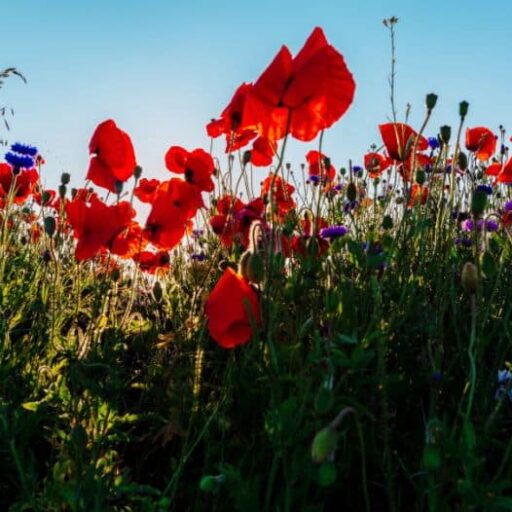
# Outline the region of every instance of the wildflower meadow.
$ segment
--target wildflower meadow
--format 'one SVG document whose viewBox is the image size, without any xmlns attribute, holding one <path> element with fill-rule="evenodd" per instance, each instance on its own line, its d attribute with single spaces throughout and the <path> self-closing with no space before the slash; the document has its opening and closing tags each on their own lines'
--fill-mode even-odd
<svg viewBox="0 0 512 512">
<path fill-rule="evenodd" d="M 82 144 L 91 157 L 82 187 L 71 187 L 69 173 L 63 173 L 55 190 L 45 186 L 50 167 L 31 141 L 9 141 L 0 169 L 0 511 L 280 511 L 512 511 L 512 160 L 505 126 L 481 126 L 463 97 L 453 108 L 459 123 L 435 127 L 430 121 L 439 97 L 425 90 L 424 121 L 416 127 L 396 107 L 393 52 L 390 73 L 391 106 L 384 105 L 379 141 L 369 141 L 367 153 L 347 155 L 345 162 L 332 159 L 323 134 L 344 118 L 357 92 L 358 76 L 319 26 L 304 36 L 301 48 L 282 46 L 259 76 L 247 78 L 222 105 L 211 107 L 221 114 L 200 126 L 212 144 L 196 148 L 171 141 L 161 160 L 167 179 L 156 179 L 139 160 L 127 127 L 105 118 Z M 316 144 L 299 162 L 287 160 L 287 141 Z M 0 86 L 26 78 L 21 70 L 9 68 L 0 73 Z M 384 19 L 394 53 L 397 17 Z"/>
</svg>

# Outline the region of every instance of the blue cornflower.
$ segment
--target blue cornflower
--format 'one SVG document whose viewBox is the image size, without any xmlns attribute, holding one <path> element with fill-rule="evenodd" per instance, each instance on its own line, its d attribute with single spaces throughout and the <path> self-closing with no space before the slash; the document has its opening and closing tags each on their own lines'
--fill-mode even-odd
<svg viewBox="0 0 512 512">
<path fill-rule="evenodd" d="M 506 201 L 504 205 L 504 211 L 507 212 L 512 211 L 512 201 Z"/>
<path fill-rule="evenodd" d="M 353 168 L 352 169 L 354 174 L 358 176 L 362 174 L 363 170 L 364 169 L 360 166 L 353 166 Z"/>
<path fill-rule="evenodd" d="M 5 153 L 5 160 L 11 165 L 15 168 L 18 169 L 24 168 L 29 169 L 34 166 L 34 159 L 30 156 L 25 155 L 21 155 L 11 152 Z"/>
<path fill-rule="evenodd" d="M 199 261 L 204 261 L 206 258 L 206 254 L 205 256 L 204 252 L 200 252 L 202 253 L 195 253 L 191 255 L 192 260 Z"/>
<path fill-rule="evenodd" d="M 27 155 L 33 157 L 37 156 L 38 150 L 36 147 L 19 143 L 15 143 L 11 145 L 11 151 L 13 151 L 21 155 Z"/>
<path fill-rule="evenodd" d="M 428 139 L 428 143 L 431 149 L 434 150 L 438 148 L 439 148 L 440 145 L 438 140 L 437 137 L 429 137 Z"/>
<path fill-rule="evenodd" d="M 477 190 L 485 193 L 488 195 L 492 195 L 493 191 L 492 187 L 489 185 L 479 185 L 477 188 Z"/>
<path fill-rule="evenodd" d="M 338 183 L 338 184 L 334 186 L 334 189 L 339 192 L 340 191 L 341 191 L 343 187 L 342 185 Z"/>
<path fill-rule="evenodd" d="M 505 384 L 510 380 L 512 379 L 512 373 L 509 369 L 506 369 L 502 370 L 498 370 L 497 375 L 498 383 L 501 384 Z"/>
<path fill-rule="evenodd" d="M 333 225 L 328 227 L 321 229 L 319 233 L 320 237 L 324 239 L 328 238 L 329 239 L 335 239 L 343 236 L 347 234 L 349 230 L 346 226 L 342 225 Z"/>
<path fill-rule="evenodd" d="M 499 386 L 495 394 L 495 400 L 499 401 L 503 399 L 507 394 L 510 401 L 512 401 L 512 387 L 510 387 L 510 381 L 512 378 L 512 372 L 507 369 L 503 370 L 498 370 L 497 374 L 497 378 Z"/>
<path fill-rule="evenodd" d="M 314 184 L 318 184 L 320 181 L 320 177 L 317 175 L 312 175 L 311 177 L 310 175 L 309 181 Z"/>
</svg>

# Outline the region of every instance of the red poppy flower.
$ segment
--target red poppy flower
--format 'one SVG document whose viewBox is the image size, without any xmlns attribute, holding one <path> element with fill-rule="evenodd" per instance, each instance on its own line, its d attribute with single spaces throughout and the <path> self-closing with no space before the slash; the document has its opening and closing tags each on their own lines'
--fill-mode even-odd
<svg viewBox="0 0 512 512">
<path fill-rule="evenodd" d="M 418 133 L 408 125 L 401 123 L 387 123 L 379 126 L 380 133 L 387 150 L 389 157 L 393 160 L 400 162 L 405 162 L 410 155 L 414 146 Z M 418 140 L 417 150 L 422 151 L 428 149 L 428 140 L 421 135 Z"/>
<path fill-rule="evenodd" d="M 498 176 L 502 169 L 502 164 L 498 162 L 493 162 L 486 168 L 485 173 L 486 175 L 491 176 Z"/>
<path fill-rule="evenodd" d="M 147 242 L 143 237 L 142 228 L 136 221 L 132 221 L 131 224 L 114 238 L 111 245 L 111 252 L 125 259 L 132 258 L 134 254 L 141 252 L 146 247 Z"/>
<path fill-rule="evenodd" d="M 92 156 L 87 174 L 87 178 L 97 185 L 116 193 L 116 182 L 125 182 L 132 176 L 136 165 L 136 159 L 134 149 L 129 136 L 123 131 L 118 128 L 113 120 L 108 120 L 98 125 L 91 139 L 89 146 L 89 150 Z"/>
<path fill-rule="evenodd" d="M 283 180 L 281 176 L 270 173 L 265 179 L 262 184 L 261 193 L 261 197 L 266 198 L 270 201 L 272 201 L 277 208 L 277 214 L 281 217 L 283 217 L 297 205 L 291 196 L 295 189 L 293 186 Z"/>
<path fill-rule="evenodd" d="M 300 235 L 300 236 L 296 235 L 292 237 L 291 246 L 293 254 L 297 257 L 306 258 L 310 256 L 313 257 L 321 257 L 326 253 L 329 247 L 328 241 L 317 236 Z"/>
<path fill-rule="evenodd" d="M 171 146 L 165 157 L 165 163 L 168 170 L 175 173 L 184 174 L 187 182 L 197 186 L 201 191 L 212 192 L 214 189 L 214 184 L 212 180 L 212 176 L 214 171 L 214 163 L 211 155 L 202 149 L 196 149 L 190 152 L 179 146 Z"/>
<path fill-rule="evenodd" d="M 164 251 L 159 251 L 155 253 L 147 251 L 143 251 L 134 255 L 133 259 L 138 265 L 141 270 L 150 274 L 161 273 L 166 270 L 170 267 L 170 257 L 168 252 Z"/>
<path fill-rule="evenodd" d="M 504 164 L 496 179 L 496 182 L 501 183 L 508 184 L 512 184 L 512 157 L 510 157 L 508 161 Z"/>
<path fill-rule="evenodd" d="M 244 99 L 242 123 L 242 129 L 255 129 L 262 135 L 273 140 L 278 140 L 284 137 L 288 128 L 291 135 L 299 140 L 308 141 L 314 139 L 321 130 L 328 128 L 333 124 L 347 111 L 353 100 L 355 89 L 355 82 L 345 63 L 343 56 L 328 42 L 321 28 L 316 27 L 299 53 L 293 58 L 287 47 L 283 46 L 272 62 L 254 84 L 253 88 L 247 91 Z"/>
<path fill-rule="evenodd" d="M 467 150 L 475 153 L 477 159 L 484 161 L 493 156 L 496 150 L 496 136 L 492 131 L 485 127 L 476 127 L 474 128 L 467 128 L 466 132 L 465 145 Z"/>
<path fill-rule="evenodd" d="M 67 218 L 73 229 L 75 238 L 78 238 L 75 254 L 77 261 L 85 260 L 93 257 L 101 250 L 109 249 L 116 236 L 129 227 L 136 213 L 128 201 L 122 201 L 112 206 L 108 206 L 100 200 L 93 201 L 89 204 L 83 201 L 75 199 L 66 205 Z"/>
<path fill-rule="evenodd" d="M 315 150 L 307 152 L 306 159 L 309 165 L 308 171 L 310 176 L 317 176 L 321 178 L 325 177 L 329 181 L 333 181 L 336 175 L 336 169 L 332 165 L 329 158 L 322 153 Z"/>
<path fill-rule="evenodd" d="M 56 198 L 56 191 L 49 189 L 42 191 L 39 190 L 39 186 L 37 191 L 33 192 L 33 197 L 36 203 L 41 206 L 51 207 Z M 42 203 L 44 198 L 44 204 Z"/>
<path fill-rule="evenodd" d="M 408 207 L 412 207 L 419 202 L 421 205 L 425 205 L 427 201 L 429 193 L 429 189 L 427 187 L 423 187 L 417 183 L 414 183 L 411 188 L 411 192 L 408 204 Z"/>
<path fill-rule="evenodd" d="M 369 174 L 371 178 L 376 178 L 392 165 L 392 160 L 382 154 L 371 152 L 364 155 L 364 165 Z"/>
<path fill-rule="evenodd" d="M 247 343 L 250 339 L 253 333 L 251 321 L 258 326 L 261 322 L 258 296 L 246 280 L 232 269 L 228 267 L 223 274 L 210 294 L 205 305 L 205 313 L 208 320 L 208 329 L 212 338 L 223 348 L 232 348 Z"/>
<path fill-rule="evenodd" d="M 300 225 L 302 229 L 303 234 L 307 236 L 313 236 L 313 224 L 309 215 L 300 221 Z M 322 228 L 328 227 L 328 223 L 325 219 L 321 217 L 317 217 L 315 224 L 317 234 Z"/>
<path fill-rule="evenodd" d="M 162 182 L 156 179 L 149 179 L 142 178 L 137 186 L 134 190 L 134 194 L 141 202 L 146 203 L 152 203 L 155 197 L 157 190 Z"/>
<path fill-rule="evenodd" d="M 11 189 L 11 185 L 15 189 L 13 201 L 16 204 L 23 204 L 31 194 L 37 184 L 39 177 L 38 173 L 36 169 L 24 170 L 20 171 L 17 175 L 13 175 L 13 167 L 6 163 L 0 163 L 0 198 L 6 199 Z"/>
<path fill-rule="evenodd" d="M 175 247 L 192 225 L 191 219 L 203 204 L 200 191 L 197 187 L 177 178 L 173 178 L 167 182 L 162 183 L 157 192 L 144 228 L 143 235 L 147 240 L 160 249 L 169 250 Z"/>
<path fill-rule="evenodd" d="M 259 167 L 263 167 L 271 165 L 276 152 L 277 146 L 275 142 L 271 140 L 264 137 L 258 137 L 254 142 L 250 153 L 251 155 L 251 162 L 254 166 Z"/>
</svg>

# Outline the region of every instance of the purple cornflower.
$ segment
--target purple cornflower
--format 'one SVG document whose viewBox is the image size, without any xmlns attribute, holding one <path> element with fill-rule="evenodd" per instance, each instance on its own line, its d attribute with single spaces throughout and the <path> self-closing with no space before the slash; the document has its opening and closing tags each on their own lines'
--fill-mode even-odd
<svg viewBox="0 0 512 512">
<path fill-rule="evenodd" d="M 487 194 L 488 195 L 492 195 L 493 191 L 492 187 L 489 185 L 479 185 L 477 188 L 477 190 L 481 191 Z"/>
<path fill-rule="evenodd" d="M 494 232 L 498 230 L 499 229 L 499 225 L 498 222 L 492 219 L 490 219 L 486 221 L 486 230 L 489 232 Z"/>
<path fill-rule="evenodd" d="M 512 211 L 512 201 L 506 201 L 504 205 L 504 211 L 507 212 Z"/>
<path fill-rule="evenodd" d="M 352 171 L 353 169 L 353 172 L 356 176 L 360 176 L 362 174 L 363 170 L 364 169 L 360 166 L 353 166 Z"/>
<path fill-rule="evenodd" d="M 459 237 L 455 239 L 455 244 L 462 247 L 469 247 L 472 245 L 472 241 L 470 238 L 464 237 Z"/>
<path fill-rule="evenodd" d="M 347 234 L 349 230 L 346 226 L 342 225 L 333 225 L 328 227 L 321 229 L 319 233 L 320 237 L 324 239 L 328 238 L 329 239 L 335 239 L 343 236 Z"/>
<path fill-rule="evenodd" d="M 20 155 L 16 153 L 12 152 L 5 153 L 5 159 L 13 168 L 20 169 L 24 168 L 29 169 L 34 166 L 34 159 L 30 156 L 24 155 Z"/>
<path fill-rule="evenodd" d="M 12 151 L 21 155 L 27 155 L 33 157 L 37 156 L 38 150 L 36 147 L 19 143 L 15 143 L 11 145 L 11 151 Z"/>
<path fill-rule="evenodd" d="M 437 137 L 429 137 L 428 139 L 428 143 L 431 149 L 434 150 L 440 147 Z"/>
<path fill-rule="evenodd" d="M 318 184 L 320 181 L 320 177 L 316 175 L 312 175 L 311 177 L 310 175 L 309 181 L 314 184 Z"/>
<path fill-rule="evenodd" d="M 486 231 L 491 232 L 496 232 L 499 228 L 499 224 L 495 220 L 491 219 L 485 221 L 485 225 Z M 461 224 L 461 229 L 466 232 L 471 232 L 474 228 L 474 223 L 472 219 L 465 219 Z M 484 228 L 484 220 L 480 218 L 477 222 L 477 230 L 480 231 Z"/>
<path fill-rule="evenodd" d="M 193 229 L 191 234 L 191 238 L 195 240 L 197 240 L 202 236 L 204 232 L 203 229 Z"/>
<path fill-rule="evenodd" d="M 341 183 L 340 185 L 338 182 L 338 184 L 334 186 L 334 189 L 339 192 L 340 191 L 341 191 L 343 187 Z"/>
<path fill-rule="evenodd" d="M 197 261 L 204 261 L 206 258 L 206 254 L 205 256 L 204 252 L 200 252 L 202 253 L 195 253 L 191 255 L 192 260 Z"/>
</svg>

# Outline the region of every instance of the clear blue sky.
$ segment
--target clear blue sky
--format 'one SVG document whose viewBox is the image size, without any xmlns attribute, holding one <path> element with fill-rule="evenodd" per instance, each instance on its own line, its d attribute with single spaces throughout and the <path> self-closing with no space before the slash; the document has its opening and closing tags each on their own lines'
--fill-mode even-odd
<svg viewBox="0 0 512 512">
<path fill-rule="evenodd" d="M 295 53 L 315 26 L 322 26 L 330 42 L 342 53 L 357 82 L 356 98 L 350 110 L 325 136 L 324 149 L 338 167 L 351 158 L 357 163 L 372 142 L 380 142 L 377 126 L 390 116 L 388 78 L 390 57 L 388 32 L 382 24 L 383 18 L 397 15 L 397 102 L 402 116 L 406 102 L 413 104 L 411 123 L 419 126 L 423 115 L 425 93 L 436 92 L 440 98 L 428 132 L 433 135 L 441 124 L 457 122 L 458 101 L 465 99 L 470 102 L 469 124 L 496 127 L 512 120 L 510 45 L 512 2 L 504 0 L 482 1 L 431 0 L 427 2 L 396 0 L 338 0 L 282 1 L 118 0 L 63 1 L 59 0 L 0 0 L 2 35 L 0 67 L 15 66 L 27 76 L 27 86 L 13 77 L 0 92 L 0 105 L 11 105 L 15 110 L 11 132 L 0 131 L 0 138 L 37 145 L 46 158 L 45 177 L 48 186 L 55 186 L 62 171 L 72 172 L 74 185 L 82 183 L 89 160 L 87 145 L 96 124 L 111 117 L 131 136 L 146 177 L 168 177 L 162 158 L 169 145 L 209 148 L 204 126 L 208 120 L 221 112 L 239 83 L 256 79 L 284 43 Z M 314 144 L 292 144 L 287 159 L 297 164 Z M 223 152 L 223 143 L 219 141 L 215 148 L 217 155 Z"/>
</svg>

